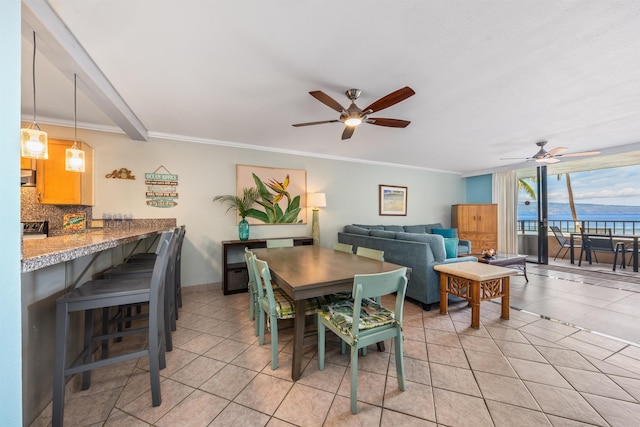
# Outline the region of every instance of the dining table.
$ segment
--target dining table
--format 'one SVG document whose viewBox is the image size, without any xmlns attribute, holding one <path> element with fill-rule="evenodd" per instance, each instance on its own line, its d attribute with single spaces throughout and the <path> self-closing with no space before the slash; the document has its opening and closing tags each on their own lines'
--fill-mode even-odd
<svg viewBox="0 0 640 427">
<path fill-rule="evenodd" d="M 632 265 L 634 273 L 639 271 L 639 261 L 638 256 L 640 235 L 618 234 L 614 234 L 610 236 L 617 241 L 632 241 Z M 575 236 L 579 237 L 583 236 L 583 233 L 575 232 L 577 233 L 570 233 L 570 263 L 573 264 L 575 263 L 574 247 L 575 247 Z M 601 236 L 601 234 L 591 233 L 584 233 L 584 235 L 590 235 Z M 604 236 L 609 237 L 609 234 Z"/>
<path fill-rule="evenodd" d="M 268 263 L 274 283 L 278 286 L 290 297 L 295 301 L 295 313 L 305 313 L 306 299 L 345 291 L 352 290 L 354 277 L 358 274 L 371 274 L 388 272 L 405 267 L 400 265 L 368 258 L 319 246 L 304 245 L 284 248 L 254 249 L 253 251 L 257 258 Z M 293 350 L 293 355 L 291 376 L 294 381 L 300 379 L 304 346 L 305 316 L 296 315 L 294 319 Z"/>
</svg>

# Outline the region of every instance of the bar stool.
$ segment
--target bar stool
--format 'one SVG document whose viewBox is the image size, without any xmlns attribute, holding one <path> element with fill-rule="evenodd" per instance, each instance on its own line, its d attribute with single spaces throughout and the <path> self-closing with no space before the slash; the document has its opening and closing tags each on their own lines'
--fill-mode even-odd
<svg viewBox="0 0 640 427">
<path fill-rule="evenodd" d="M 170 255 L 169 240 L 167 235 L 159 248 L 151 279 L 140 278 L 134 279 L 105 279 L 88 281 L 56 300 L 56 327 L 53 388 L 53 409 L 52 422 L 54 427 L 63 427 L 64 410 L 65 378 L 77 373 L 82 373 L 82 389 L 86 389 L 90 386 L 91 370 L 102 367 L 145 356 L 149 358 L 150 377 L 153 406 L 159 406 L 161 402 L 161 394 L 159 370 L 166 367 L 165 352 L 165 324 L 164 320 L 165 290 Z M 95 309 L 142 303 L 149 303 L 148 326 L 141 328 L 97 336 L 93 336 L 93 314 Z M 148 345 L 145 349 L 98 360 L 92 361 L 94 343 L 117 337 L 122 337 L 141 333 L 148 333 Z M 67 344 L 70 313 L 83 311 L 85 316 L 84 335 L 84 347 L 79 356 L 68 359 L 77 361 L 67 368 Z"/>
</svg>

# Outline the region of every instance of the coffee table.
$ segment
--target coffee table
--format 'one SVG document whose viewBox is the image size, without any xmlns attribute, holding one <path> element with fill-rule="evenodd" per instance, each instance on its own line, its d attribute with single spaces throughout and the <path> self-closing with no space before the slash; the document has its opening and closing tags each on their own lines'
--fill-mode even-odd
<svg viewBox="0 0 640 427">
<path fill-rule="evenodd" d="M 480 302 L 486 300 L 501 297 L 501 318 L 509 320 L 510 284 L 510 276 L 518 273 L 514 269 L 475 262 L 458 262 L 460 263 L 442 264 L 432 267 L 440 273 L 440 314 L 448 314 L 448 299 L 447 294 L 451 294 L 469 301 L 472 311 L 471 327 L 478 329 L 480 325 Z"/>
<path fill-rule="evenodd" d="M 522 272 L 524 276 L 527 283 L 528 283 L 528 279 L 526 271 L 526 260 L 527 256 L 520 254 L 514 254 L 502 252 L 497 252 L 496 256 L 490 257 L 485 257 L 481 254 L 470 254 L 473 256 L 477 257 L 479 262 L 492 265 L 513 268 L 518 270 Z"/>
</svg>

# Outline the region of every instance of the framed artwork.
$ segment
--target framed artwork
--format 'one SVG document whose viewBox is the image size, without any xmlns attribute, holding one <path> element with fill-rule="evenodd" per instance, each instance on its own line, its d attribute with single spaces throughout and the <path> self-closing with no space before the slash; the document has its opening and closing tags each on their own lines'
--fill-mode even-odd
<svg viewBox="0 0 640 427">
<path fill-rule="evenodd" d="M 236 194 L 242 196 L 244 188 L 256 188 L 260 196 L 254 205 L 246 219 L 251 224 L 259 225 L 270 224 L 306 224 L 306 209 L 302 209 L 306 206 L 306 170 L 301 170 L 244 165 L 236 164 Z"/>
<path fill-rule="evenodd" d="M 386 185 L 379 185 L 379 215 L 384 216 L 407 216 L 407 187 Z"/>
</svg>

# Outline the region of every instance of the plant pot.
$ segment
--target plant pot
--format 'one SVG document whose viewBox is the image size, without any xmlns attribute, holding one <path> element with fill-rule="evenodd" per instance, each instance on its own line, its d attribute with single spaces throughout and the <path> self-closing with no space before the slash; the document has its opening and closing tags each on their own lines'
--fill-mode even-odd
<svg viewBox="0 0 640 427">
<path fill-rule="evenodd" d="M 247 241 L 249 238 L 249 223 L 243 218 L 242 218 L 238 225 L 239 240 L 242 241 Z"/>
</svg>

